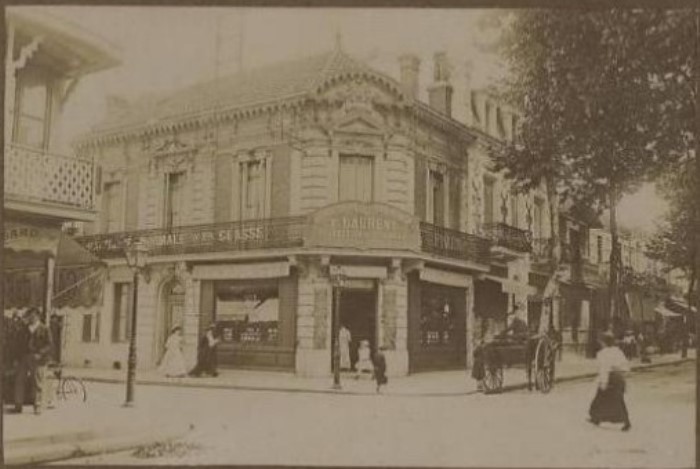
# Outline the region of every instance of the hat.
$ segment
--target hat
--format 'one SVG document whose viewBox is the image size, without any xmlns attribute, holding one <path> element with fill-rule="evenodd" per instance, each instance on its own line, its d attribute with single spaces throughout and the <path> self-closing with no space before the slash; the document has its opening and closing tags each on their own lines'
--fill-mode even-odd
<svg viewBox="0 0 700 469">
<path fill-rule="evenodd" d="M 608 346 L 612 345 L 615 341 L 615 337 L 612 332 L 608 331 L 606 331 L 601 335 L 601 339 L 604 344 Z"/>
<path fill-rule="evenodd" d="M 216 325 L 215 323 L 211 323 L 207 328 L 207 330 L 211 330 L 216 329 Z"/>
</svg>

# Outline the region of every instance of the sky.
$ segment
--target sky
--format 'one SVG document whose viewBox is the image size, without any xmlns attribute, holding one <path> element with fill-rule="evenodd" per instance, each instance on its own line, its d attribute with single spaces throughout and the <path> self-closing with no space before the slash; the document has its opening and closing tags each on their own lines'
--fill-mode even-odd
<svg viewBox="0 0 700 469">
<path fill-rule="evenodd" d="M 122 65 L 84 78 L 66 106 L 63 118 L 61 145 L 67 150 L 72 140 L 101 120 L 105 112 L 105 101 L 108 96 L 119 96 L 133 101 L 148 93 L 163 93 L 203 80 L 280 61 L 312 55 L 331 50 L 339 40 L 347 53 L 398 79 L 398 55 L 411 52 L 421 58 L 420 96 L 425 99 L 427 86 L 432 78 L 432 57 L 436 51 L 446 51 L 451 64 L 454 90 L 453 106 L 455 118 L 462 120 L 466 114 L 465 89 L 495 84 L 503 75 L 503 64 L 497 57 L 483 51 L 482 45 L 492 41 L 495 33 L 479 27 L 480 22 L 493 11 L 457 9 L 383 9 L 166 7 L 57 6 L 53 7 L 33 7 L 70 21 L 104 38 L 119 50 Z M 650 231 L 665 209 L 665 204 L 656 195 L 652 186 L 645 186 L 639 193 L 625 198 L 618 209 L 621 225 Z"/>
</svg>

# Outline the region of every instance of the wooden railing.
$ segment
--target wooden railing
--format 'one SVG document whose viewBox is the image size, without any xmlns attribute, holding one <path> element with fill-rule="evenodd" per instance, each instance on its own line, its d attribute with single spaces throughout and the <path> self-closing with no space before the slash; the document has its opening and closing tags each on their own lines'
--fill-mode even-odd
<svg viewBox="0 0 700 469">
<path fill-rule="evenodd" d="M 83 246 L 101 258 L 112 258 L 124 256 L 124 248 L 136 241 L 140 241 L 148 247 L 151 255 L 166 255 L 213 252 L 294 247 L 303 245 L 303 229 L 305 225 L 305 217 L 288 217 L 282 218 L 252 220 L 217 224 L 197 225 L 104 234 L 80 237 L 76 239 Z"/>
<path fill-rule="evenodd" d="M 38 149 L 8 143 L 5 147 L 4 162 L 5 167 L 4 178 L 4 193 L 10 198 L 42 202 L 56 203 L 88 210 L 94 209 L 93 163 L 89 160 L 54 154 Z"/>
<path fill-rule="evenodd" d="M 516 251 L 523 252 L 530 252 L 532 248 L 530 239 L 530 235 L 527 231 L 502 223 L 492 223 L 484 226 L 484 232 L 492 241 L 495 245 Z"/>
<path fill-rule="evenodd" d="M 490 240 L 474 235 L 446 228 L 423 222 L 420 223 L 422 251 L 426 252 L 452 258 L 464 260 L 468 260 L 481 263 L 488 263 L 489 257 Z"/>
</svg>

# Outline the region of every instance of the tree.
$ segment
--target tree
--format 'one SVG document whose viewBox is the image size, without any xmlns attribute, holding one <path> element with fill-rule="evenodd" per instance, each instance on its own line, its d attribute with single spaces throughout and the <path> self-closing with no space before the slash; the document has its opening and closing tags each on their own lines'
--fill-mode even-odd
<svg viewBox="0 0 700 469">
<path fill-rule="evenodd" d="M 597 210 L 609 209 L 612 240 L 609 283 L 610 309 L 613 319 L 619 319 L 621 264 L 616 208 L 622 195 L 635 189 L 642 183 L 655 178 L 669 162 L 677 160 L 687 149 L 692 136 L 686 131 L 688 127 L 683 101 L 692 103 L 688 77 L 692 60 L 688 44 L 693 44 L 694 23 L 687 20 L 689 11 L 611 9 L 586 11 L 556 10 L 532 10 L 514 13 L 503 40 L 512 75 L 507 84 L 507 94 L 526 102 L 521 152 L 514 148 L 509 155 L 501 158 L 511 177 L 529 182 L 550 177 L 564 178 L 556 185 L 561 191 L 558 195 Z"/>
</svg>

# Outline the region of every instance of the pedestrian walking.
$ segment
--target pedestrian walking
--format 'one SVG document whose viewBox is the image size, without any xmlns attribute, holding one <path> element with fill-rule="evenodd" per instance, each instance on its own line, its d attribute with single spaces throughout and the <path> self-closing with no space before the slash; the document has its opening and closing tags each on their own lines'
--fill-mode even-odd
<svg viewBox="0 0 700 469">
<path fill-rule="evenodd" d="M 340 354 L 340 370 L 347 370 L 351 369 L 350 346 L 352 339 L 351 333 L 343 323 L 340 329 L 338 338 L 339 342 Z"/>
<path fill-rule="evenodd" d="M 484 358 L 484 349 L 486 340 L 484 336 L 479 342 L 473 351 L 473 363 L 472 367 L 471 376 L 477 383 L 477 391 L 483 392 L 484 388 L 485 369 Z"/>
<path fill-rule="evenodd" d="M 40 320 L 39 310 L 35 308 L 30 308 L 25 315 L 26 327 L 19 340 L 26 338 L 26 343 L 19 342 L 17 345 L 21 354 L 19 360 L 15 377 L 14 409 L 16 413 L 21 413 L 25 401 L 26 385 L 28 377 L 34 389 L 34 410 L 37 415 L 41 414 L 45 406 L 47 397 L 47 366 L 51 358 L 52 345 L 49 330 Z"/>
<path fill-rule="evenodd" d="M 381 394 L 381 386 L 388 384 L 388 379 L 386 375 L 387 368 L 386 365 L 386 359 L 384 353 L 385 347 L 380 347 L 373 357 L 374 376 L 376 383 L 376 392 Z"/>
<path fill-rule="evenodd" d="M 165 351 L 158 371 L 167 377 L 182 377 L 186 376 L 187 372 L 185 361 L 182 349 L 182 328 L 179 326 L 174 326 L 165 344 Z"/>
<path fill-rule="evenodd" d="M 197 363 L 194 368 L 193 368 L 188 375 L 198 377 L 204 373 L 215 377 L 218 376 L 217 367 L 217 363 L 216 348 L 220 340 L 215 335 L 215 325 L 213 324 L 208 327 L 206 333 L 200 338 Z"/>
<path fill-rule="evenodd" d="M 362 340 L 358 349 L 358 361 L 356 364 L 356 379 L 359 379 L 362 373 L 372 373 L 374 368 L 371 359 L 371 351 L 370 346 L 368 340 Z"/>
<path fill-rule="evenodd" d="M 589 408 L 590 422 L 596 425 L 602 422 L 623 423 L 622 430 L 627 431 L 632 428 L 624 398 L 626 385 L 624 373 L 629 371 L 629 364 L 623 353 L 615 344 L 615 339 L 612 333 L 607 332 L 602 335 L 603 348 L 598 353 L 596 357 L 599 371 L 596 383 L 597 387 L 596 394 Z"/>
</svg>

